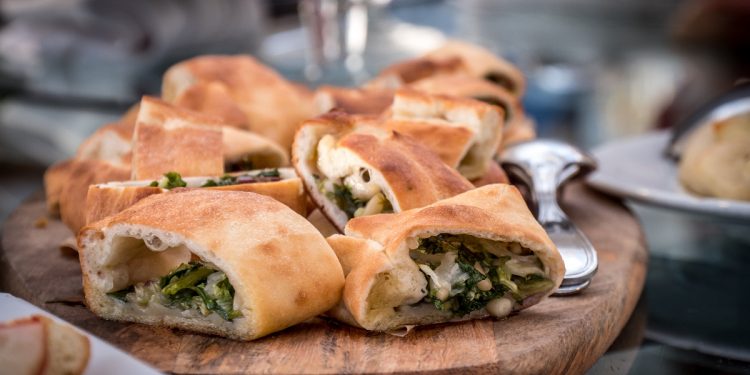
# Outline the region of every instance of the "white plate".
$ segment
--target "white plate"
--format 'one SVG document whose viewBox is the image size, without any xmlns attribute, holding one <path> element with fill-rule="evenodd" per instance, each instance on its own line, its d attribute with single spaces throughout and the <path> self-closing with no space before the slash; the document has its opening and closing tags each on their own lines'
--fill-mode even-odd
<svg viewBox="0 0 750 375">
<path fill-rule="evenodd" d="M 611 142 L 598 147 L 592 152 L 598 163 L 598 169 L 588 177 L 588 183 L 593 187 L 609 194 L 670 208 L 738 219 L 750 219 L 750 202 L 703 197 L 689 193 L 680 184 L 677 177 L 677 164 L 663 154 L 670 135 L 668 132 L 654 132 L 632 138 Z"/>
<path fill-rule="evenodd" d="M 94 375 L 95 374 L 104 374 L 113 375 L 120 374 L 124 375 L 129 374 L 161 374 L 160 372 L 89 333 L 77 329 L 89 338 L 91 346 L 90 359 L 84 374 Z M 61 319 L 23 300 L 6 293 L 0 293 L 0 321 L 4 321 L 16 319 L 29 316 L 35 314 L 43 315 L 61 323 L 69 324 Z"/>
</svg>

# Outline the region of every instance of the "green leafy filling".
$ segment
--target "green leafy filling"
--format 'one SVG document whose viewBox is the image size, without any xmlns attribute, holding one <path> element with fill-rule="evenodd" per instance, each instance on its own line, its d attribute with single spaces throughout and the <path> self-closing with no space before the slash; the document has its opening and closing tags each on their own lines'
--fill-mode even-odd
<svg viewBox="0 0 750 375">
<path fill-rule="evenodd" d="M 553 285 L 552 281 L 540 274 L 534 274 L 524 277 L 511 274 L 504 264 L 512 258 L 508 256 L 497 256 L 484 250 L 484 244 L 468 236 L 442 234 L 432 237 L 420 239 L 418 248 L 413 251 L 428 255 L 441 254 L 453 252 L 457 254 L 455 261 L 462 273 L 451 286 L 450 298 L 438 299 L 438 290 L 431 281 L 428 293 L 424 300 L 431 303 L 439 310 L 452 312 L 455 316 L 462 316 L 485 307 L 491 300 L 508 295 L 520 303 L 528 296 L 549 290 Z M 492 288 L 488 290 L 481 290 L 478 284 L 485 279 L 490 279 Z M 427 262 L 429 267 L 433 270 L 439 266 L 439 262 Z M 487 271 L 484 274 L 477 269 L 476 265 Z M 429 275 L 422 270 L 428 280 Z"/>
<path fill-rule="evenodd" d="M 279 181 L 281 178 L 280 172 L 276 169 L 269 169 L 258 172 L 254 174 L 234 175 L 225 174 L 225 175 L 216 180 L 211 179 L 206 181 L 201 187 L 206 187 L 227 186 L 246 183 L 262 182 Z"/>
<path fill-rule="evenodd" d="M 179 187 L 186 187 L 187 183 L 183 180 L 181 176 L 178 172 L 171 171 L 164 174 L 164 178 L 160 180 L 153 180 L 149 186 L 154 187 L 160 187 L 166 189 L 171 189 Z"/>
<path fill-rule="evenodd" d="M 233 309 L 234 289 L 223 272 L 213 269 L 200 262 L 191 262 L 187 264 L 182 264 L 165 276 L 146 284 L 155 283 L 159 288 L 144 288 L 145 285 L 133 286 L 107 295 L 128 303 L 130 297 L 135 300 L 140 300 L 137 295 L 138 289 L 150 290 L 156 293 L 160 293 L 166 306 L 183 310 L 198 309 L 204 316 L 214 312 L 226 320 L 230 321 L 243 315 L 238 311 Z"/>
<path fill-rule="evenodd" d="M 336 204 L 340 209 L 346 213 L 348 218 L 350 219 L 354 217 L 354 213 L 360 208 L 365 206 L 367 202 L 356 199 L 352 194 L 349 188 L 345 185 L 337 184 L 333 184 L 334 190 L 331 192 L 326 192 L 326 196 Z"/>
</svg>

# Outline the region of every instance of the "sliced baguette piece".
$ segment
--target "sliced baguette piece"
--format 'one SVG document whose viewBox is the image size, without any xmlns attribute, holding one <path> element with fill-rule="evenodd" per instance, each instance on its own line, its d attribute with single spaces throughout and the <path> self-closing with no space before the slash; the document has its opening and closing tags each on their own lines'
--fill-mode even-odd
<svg viewBox="0 0 750 375">
<path fill-rule="evenodd" d="M 0 322 L 0 367 L 4 373 L 10 374 L 29 375 L 43 374 L 45 368 L 47 353 L 47 346 L 45 345 L 48 333 L 47 328 L 43 321 L 37 317 L 30 317 L 9 322 Z"/>
<path fill-rule="evenodd" d="M 4 373 L 13 374 L 75 375 L 83 373 L 88 365 L 90 354 L 90 343 L 88 338 L 66 323 L 60 323 L 41 315 L 33 315 L 28 317 L 0 324 L 0 365 Z"/>
</svg>

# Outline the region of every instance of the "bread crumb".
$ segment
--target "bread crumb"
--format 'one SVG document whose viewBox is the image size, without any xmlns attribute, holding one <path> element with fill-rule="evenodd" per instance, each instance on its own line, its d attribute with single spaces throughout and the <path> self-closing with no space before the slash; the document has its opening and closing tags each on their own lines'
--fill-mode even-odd
<svg viewBox="0 0 750 375">
<path fill-rule="evenodd" d="M 34 222 L 34 226 L 37 228 L 41 229 L 46 228 L 47 224 L 48 224 L 48 220 L 46 216 L 41 216 Z"/>
</svg>

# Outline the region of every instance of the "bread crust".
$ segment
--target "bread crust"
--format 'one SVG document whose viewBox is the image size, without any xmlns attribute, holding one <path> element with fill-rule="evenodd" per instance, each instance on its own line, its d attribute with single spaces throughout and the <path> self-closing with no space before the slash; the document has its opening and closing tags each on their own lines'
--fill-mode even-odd
<svg viewBox="0 0 750 375">
<path fill-rule="evenodd" d="M 132 180 L 158 179 L 166 172 L 177 171 L 184 176 L 202 176 L 219 175 L 223 173 L 223 145 L 221 123 L 211 117 L 175 107 L 155 98 L 143 97 L 133 137 Z"/>
<path fill-rule="evenodd" d="M 690 135 L 680 161 L 678 169 L 678 177 L 683 186 L 697 194 L 735 200 L 750 200 L 750 167 L 750 120 L 750 114 L 745 113 L 722 121 L 704 125 Z"/>
<path fill-rule="evenodd" d="M 86 201 L 86 224 L 90 224 L 120 212 L 141 200 L 151 195 L 164 193 L 169 190 L 149 186 L 152 181 L 130 181 L 117 183 L 99 184 L 89 186 Z M 271 197 L 287 206 L 299 214 L 304 216 L 307 212 L 306 198 L 301 180 L 295 176 L 276 181 L 245 183 L 225 186 L 207 187 L 203 189 L 226 191 L 240 191 L 251 192 Z M 281 170 L 286 174 L 295 174 L 291 167 Z M 212 179 L 218 181 L 219 177 L 204 177 L 205 180 Z"/>
<path fill-rule="evenodd" d="M 442 61 L 458 58 L 464 63 L 469 74 L 477 78 L 483 78 L 490 74 L 500 74 L 511 82 L 513 87 L 505 87 L 518 98 L 523 97 L 526 89 L 526 81 L 524 75 L 517 67 L 486 49 L 477 45 L 457 40 L 450 40 L 440 47 L 426 54 L 426 58 Z"/>
<path fill-rule="evenodd" d="M 343 285 L 343 273 L 335 255 L 325 240 L 309 222 L 282 204 L 268 197 L 253 193 L 202 189 L 182 189 L 177 191 L 147 197 L 128 209 L 84 228 L 78 237 L 86 303 L 93 312 L 106 319 L 123 320 L 186 329 L 244 340 L 254 339 L 285 328 L 315 316 L 333 307 L 340 298 Z M 117 309 L 119 301 L 106 296 L 107 277 L 115 277 L 107 271 L 118 265 L 111 260 L 124 255 L 128 248 L 113 245 L 114 239 L 122 236 L 136 238 L 158 236 L 163 246 L 173 247 L 183 245 L 202 260 L 215 265 L 226 274 L 235 291 L 235 307 L 244 315 L 227 324 L 217 324 L 208 319 L 189 319 L 160 314 L 129 314 Z"/>
<path fill-rule="evenodd" d="M 428 237 L 442 233 L 463 234 L 494 240 L 519 243 L 539 257 L 555 286 L 545 294 L 529 297 L 520 308 L 527 308 L 551 293 L 560 285 L 565 272 L 562 259 L 555 246 L 530 212 L 517 189 L 511 185 L 495 184 L 475 189 L 421 208 L 394 214 L 383 214 L 352 219 L 347 225 L 345 231 L 346 236 L 331 236 L 328 240 L 341 261 L 343 269 L 347 270 L 343 301 L 353 319 L 362 327 L 372 330 L 391 330 L 410 324 L 428 324 L 449 321 L 452 317 L 439 314 L 435 308 L 414 317 L 403 317 L 393 308 L 401 304 L 372 307 L 379 302 L 372 297 L 378 276 L 388 271 L 392 278 L 419 279 L 426 285 L 426 281 L 409 255 L 408 239 Z M 484 317 L 486 313 L 479 311 L 470 317 Z M 334 316 L 339 316 L 342 312 L 333 310 Z"/>
<path fill-rule="evenodd" d="M 504 110 L 504 123 L 502 141 L 498 144 L 497 153 L 501 152 L 508 145 L 536 138 L 534 121 L 526 116 L 520 99 L 507 90 L 484 79 L 463 75 L 455 74 L 453 75 L 442 75 L 428 78 L 413 83 L 409 87 L 419 91 L 431 94 L 450 95 L 460 97 L 487 100 L 495 103 Z"/>
<path fill-rule="evenodd" d="M 354 88 L 330 86 L 325 85 L 316 89 L 314 96 L 314 100 L 318 114 L 323 114 L 333 109 L 337 109 L 350 114 L 367 114 L 376 115 L 381 113 L 391 105 L 393 98 L 393 90 L 389 89 L 375 88 Z"/>
<path fill-rule="evenodd" d="M 175 102 L 187 90 L 195 84 L 215 82 L 225 87 L 227 96 L 210 94 L 203 95 L 223 103 L 228 96 L 247 119 L 244 123 L 246 128 L 275 142 L 286 150 L 290 148 L 296 128 L 302 121 L 313 116 L 315 112 L 311 92 L 286 80 L 276 72 L 260 63 L 252 57 L 244 55 L 229 56 L 225 55 L 206 55 L 186 60 L 169 68 L 163 77 L 162 96 L 166 101 Z M 206 104 L 189 104 L 194 110 Z"/>
<path fill-rule="evenodd" d="M 410 89 L 401 89 L 396 92 L 390 115 L 390 120 L 386 122 L 386 126 L 401 133 L 409 135 L 440 155 L 448 165 L 459 170 L 461 174 L 470 179 L 478 178 L 486 173 L 496 149 L 501 142 L 504 119 L 503 110 L 499 107 L 471 99 L 435 94 L 428 94 Z"/>
<path fill-rule="evenodd" d="M 338 146 L 348 149 L 365 165 L 385 181 L 384 195 L 388 198 L 396 212 L 426 205 L 441 199 L 455 195 L 472 188 L 471 184 L 457 172 L 443 163 L 438 157 L 409 137 L 375 126 L 377 122 L 372 117 L 352 116 L 336 110 L 322 116 L 306 121 L 298 131 L 292 151 L 292 162 L 308 193 L 319 208 L 339 230 L 343 230 L 347 220 L 347 216 L 318 190 L 313 175 L 317 169 L 316 162 L 313 158 L 319 140 L 328 133 L 336 137 Z"/>
<path fill-rule="evenodd" d="M 44 183 L 47 210 L 50 215 L 56 216 L 60 216 L 60 200 L 63 188 L 69 179 L 68 176 L 70 172 L 72 163 L 74 163 L 74 159 L 69 159 L 54 164 L 45 171 L 43 179 Z"/>
<path fill-rule="evenodd" d="M 128 179 L 130 175 L 130 169 L 122 166 L 112 164 L 105 161 L 92 159 L 88 160 L 72 160 L 66 166 L 67 171 L 65 175 L 66 180 L 63 185 L 60 191 L 60 198 L 59 203 L 61 220 L 74 234 L 86 224 L 86 199 L 88 191 L 90 185 L 115 181 L 122 181 Z"/>
</svg>

